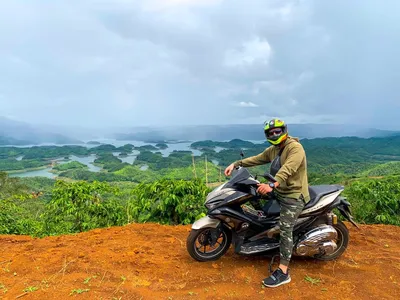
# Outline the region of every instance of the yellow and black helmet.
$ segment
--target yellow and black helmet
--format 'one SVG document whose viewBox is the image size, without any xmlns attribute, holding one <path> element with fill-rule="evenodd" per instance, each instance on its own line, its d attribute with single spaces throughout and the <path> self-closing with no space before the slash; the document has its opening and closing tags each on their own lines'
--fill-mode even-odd
<svg viewBox="0 0 400 300">
<path fill-rule="evenodd" d="M 278 145 L 284 141 L 287 137 L 288 135 L 287 126 L 284 121 L 277 119 L 273 119 L 269 121 L 264 123 L 264 131 L 267 141 L 273 145 Z"/>
</svg>

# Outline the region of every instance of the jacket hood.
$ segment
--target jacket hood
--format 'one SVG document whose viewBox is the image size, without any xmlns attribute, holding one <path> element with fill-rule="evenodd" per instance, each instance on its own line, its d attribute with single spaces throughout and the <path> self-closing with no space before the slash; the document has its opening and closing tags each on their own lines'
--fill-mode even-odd
<svg viewBox="0 0 400 300">
<path fill-rule="evenodd" d="M 295 137 L 288 136 L 284 143 L 284 147 L 285 146 L 292 143 L 296 142 L 300 142 L 299 138 Z M 276 146 L 279 147 L 279 145 Z"/>
</svg>

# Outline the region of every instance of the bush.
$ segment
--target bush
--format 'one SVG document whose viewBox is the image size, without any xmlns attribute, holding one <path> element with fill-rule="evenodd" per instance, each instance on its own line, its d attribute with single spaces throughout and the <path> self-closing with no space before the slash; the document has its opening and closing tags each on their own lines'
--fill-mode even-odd
<svg viewBox="0 0 400 300">
<path fill-rule="evenodd" d="M 205 215 L 205 211 L 204 202 L 207 194 L 210 190 L 201 180 L 192 180 L 188 181 L 182 180 L 173 180 L 163 179 L 152 183 L 140 183 L 133 191 L 134 199 L 129 202 L 128 207 L 130 213 L 134 220 L 138 222 L 159 222 L 165 224 L 188 224 Z"/>
<path fill-rule="evenodd" d="M 398 177 L 389 177 L 382 179 L 372 179 L 361 181 L 353 181 L 345 190 L 344 195 L 346 195 L 353 206 L 353 213 L 355 217 L 359 222 L 372 223 L 382 223 L 387 224 L 400 225 L 400 183 Z"/>
<path fill-rule="evenodd" d="M 57 181 L 52 192 L 52 199 L 47 205 L 45 214 L 43 216 L 46 234 L 54 234 L 76 232 L 80 232 L 94 228 L 124 224 L 124 211 L 122 206 L 114 200 L 109 199 L 105 199 L 101 196 L 109 192 L 112 195 L 116 195 L 118 190 L 106 183 L 96 182 L 90 183 L 83 181 L 68 183 L 64 181 Z"/>
</svg>

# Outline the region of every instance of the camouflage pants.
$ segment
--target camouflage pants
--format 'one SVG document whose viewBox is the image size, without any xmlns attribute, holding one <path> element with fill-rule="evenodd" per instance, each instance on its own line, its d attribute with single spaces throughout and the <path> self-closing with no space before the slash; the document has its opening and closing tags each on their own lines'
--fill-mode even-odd
<svg viewBox="0 0 400 300">
<path fill-rule="evenodd" d="M 293 248 L 293 229 L 298 217 L 302 211 L 305 205 L 305 203 L 302 198 L 298 199 L 278 197 L 278 201 L 280 205 L 280 219 L 279 223 L 280 231 L 280 263 L 288 267 L 291 257 Z"/>
</svg>

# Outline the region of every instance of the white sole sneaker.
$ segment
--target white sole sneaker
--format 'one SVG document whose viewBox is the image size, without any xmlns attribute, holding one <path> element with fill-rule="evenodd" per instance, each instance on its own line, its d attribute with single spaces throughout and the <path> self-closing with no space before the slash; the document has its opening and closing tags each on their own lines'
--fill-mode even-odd
<svg viewBox="0 0 400 300">
<path fill-rule="evenodd" d="M 279 283 L 280 284 L 272 285 L 268 285 L 263 282 L 265 281 L 262 281 L 262 284 L 267 287 L 271 287 L 272 288 L 280 286 L 284 284 L 290 283 L 291 282 L 291 278 L 290 275 L 287 279 L 287 280 L 284 281 Z"/>
</svg>

